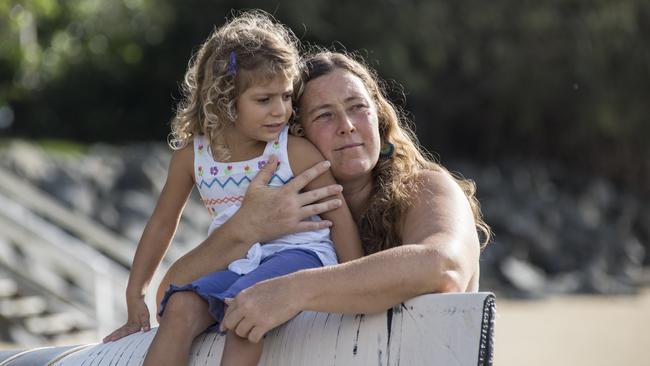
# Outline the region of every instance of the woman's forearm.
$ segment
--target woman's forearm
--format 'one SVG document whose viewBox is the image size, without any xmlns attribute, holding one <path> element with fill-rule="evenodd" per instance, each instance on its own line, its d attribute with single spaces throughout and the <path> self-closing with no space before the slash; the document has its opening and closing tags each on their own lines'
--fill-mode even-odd
<svg viewBox="0 0 650 366">
<path fill-rule="evenodd" d="M 373 313 L 383 311 L 403 301 L 425 293 L 463 291 L 462 286 L 458 281 L 457 269 L 444 254 L 427 245 L 405 245 L 339 265 L 298 272 L 288 276 L 287 283 L 295 288 L 293 293 L 301 297 L 301 310 L 344 313 Z"/>
<path fill-rule="evenodd" d="M 214 231 L 199 245 L 180 258 L 171 266 L 161 282 L 158 289 L 156 298 L 158 304 L 170 284 L 182 285 L 187 284 L 207 274 L 224 269 L 233 261 L 244 257 L 256 239 L 250 230 L 246 230 L 243 223 L 233 217 Z"/>
</svg>

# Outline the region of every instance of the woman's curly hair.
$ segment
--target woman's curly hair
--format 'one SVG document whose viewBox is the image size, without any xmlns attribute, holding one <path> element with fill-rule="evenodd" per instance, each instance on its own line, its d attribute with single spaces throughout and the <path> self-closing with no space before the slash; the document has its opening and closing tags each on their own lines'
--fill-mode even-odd
<svg viewBox="0 0 650 366">
<path fill-rule="evenodd" d="M 393 155 L 387 159 L 380 159 L 372 171 L 374 180 L 373 191 L 358 223 L 365 253 L 370 254 L 401 245 L 402 239 L 401 227 L 404 215 L 417 197 L 418 185 L 413 183 L 418 181 L 419 175 L 423 170 L 440 171 L 448 171 L 433 160 L 428 153 L 421 148 L 405 114 L 387 99 L 384 87 L 374 71 L 353 55 L 317 50 L 303 61 L 301 80 L 303 87 L 309 81 L 332 72 L 337 69 L 347 70 L 361 79 L 377 107 L 380 137 L 382 141 L 388 141 L 394 145 Z M 491 229 L 483 219 L 478 201 L 475 196 L 476 187 L 473 181 L 450 174 L 466 195 L 472 210 L 477 231 L 482 234 L 481 243 L 482 248 L 490 241 Z M 293 123 L 292 129 L 296 130 L 300 128 L 299 119 Z"/>
<path fill-rule="evenodd" d="M 251 84 L 267 82 L 280 75 L 294 82 L 298 82 L 299 70 L 299 42 L 291 30 L 274 19 L 271 15 L 259 10 L 238 13 L 222 26 L 215 30 L 201 46 L 198 52 L 191 58 L 182 87 L 183 97 L 176 110 L 176 115 L 172 121 L 168 142 L 171 148 L 176 150 L 184 147 L 197 135 L 204 135 L 209 138 L 213 156 L 217 159 L 222 160 L 229 158 L 229 148 L 223 136 L 224 129 L 237 119 L 236 100 Z"/>
</svg>

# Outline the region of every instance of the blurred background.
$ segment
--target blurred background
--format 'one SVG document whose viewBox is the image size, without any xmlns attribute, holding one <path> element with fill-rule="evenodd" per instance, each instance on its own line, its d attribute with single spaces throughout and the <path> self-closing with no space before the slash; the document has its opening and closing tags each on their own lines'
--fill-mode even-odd
<svg viewBox="0 0 650 366">
<path fill-rule="evenodd" d="M 534 364 L 644 364 L 643 352 L 650 338 L 640 324 L 650 324 L 650 142 L 650 2 L 638 0 L 514 0 L 324 1 L 272 1 L 32 0 L 16 1 L 0 0 L 0 348 L 95 342 L 126 319 L 123 295 L 134 249 L 164 181 L 171 150 L 165 144 L 187 61 L 209 33 L 236 9 L 259 8 L 272 13 L 304 42 L 359 52 L 386 81 L 392 99 L 409 113 L 421 143 L 452 171 L 476 181 L 483 211 L 496 236 L 482 253 L 482 290 L 498 294 L 496 365 Z M 205 238 L 209 218 L 196 196 L 192 198 L 163 268 Z"/>
</svg>

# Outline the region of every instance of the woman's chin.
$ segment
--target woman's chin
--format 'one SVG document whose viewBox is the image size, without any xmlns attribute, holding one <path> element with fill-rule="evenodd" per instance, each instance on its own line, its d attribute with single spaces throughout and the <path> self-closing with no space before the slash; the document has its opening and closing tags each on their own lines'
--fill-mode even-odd
<svg viewBox="0 0 650 366">
<path fill-rule="evenodd" d="M 340 162 L 334 162 L 332 165 L 332 172 L 335 178 L 340 181 L 353 179 L 357 179 L 370 174 L 374 166 L 371 162 L 365 159 L 347 159 Z"/>
</svg>

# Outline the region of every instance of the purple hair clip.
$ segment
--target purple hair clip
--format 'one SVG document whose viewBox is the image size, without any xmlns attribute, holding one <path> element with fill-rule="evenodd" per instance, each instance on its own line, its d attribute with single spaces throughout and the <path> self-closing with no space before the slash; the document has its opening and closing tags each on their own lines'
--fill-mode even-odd
<svg viewBox="0 0 650 366">
<path fill-rule="evenodd" d="M 237 70 L 236 59 L 234 51 L 231 51 L 229 56 L 228 69 L 228 75 L 235 75 Z"/>
</svg>

